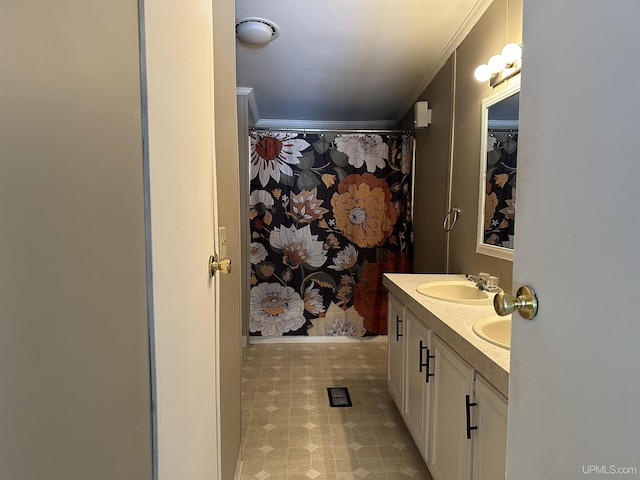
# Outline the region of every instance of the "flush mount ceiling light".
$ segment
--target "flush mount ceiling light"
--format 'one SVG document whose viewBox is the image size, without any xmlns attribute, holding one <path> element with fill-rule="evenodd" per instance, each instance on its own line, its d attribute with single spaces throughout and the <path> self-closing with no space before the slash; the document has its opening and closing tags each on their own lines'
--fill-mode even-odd
<svg viewBox="0 0 640 480">
<path fill-rule="evenodd" d="M 244 44 L 251 46 L 263 46 L 276 39 L 280 33 L 278 26 L 272 22 L 266 19 L 257 17 L 244 17 L 236 20 L 236 34 L 238 39 Z"/>
<path fill-rule="evenodd" d="M 496 86 L 511 77 L 520 72 L 520 67 L 522 52 L 522 48 L 517 43 L 509 43 L 503 47 L 501 53 L 490 57 L 487 63 L 477 67 L 474 73 L 475 78 L 479 81 L 483 82 L 489 80 L 492 87 Z"/>
</svg>

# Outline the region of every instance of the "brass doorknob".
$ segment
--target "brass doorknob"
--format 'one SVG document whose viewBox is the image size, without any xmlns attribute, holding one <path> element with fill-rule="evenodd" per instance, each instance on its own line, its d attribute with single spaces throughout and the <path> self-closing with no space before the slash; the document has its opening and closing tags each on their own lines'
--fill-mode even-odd
<svg viewBox="0 0 640 480">
<path fill-rule="evenodd" d="M 538 303 L 536 295 L 533 289 L 527 286 L 523 286 L 518 289 L 515 297 L 503 292 L 496 294 L 494 298 L 494 308 L 497 314 L 501 316 L 506 316 L 517 310 L 520 315 L 525 319 L 531 319 L 535 317 L 537 313 Z"/>
<path fill-rule="evenodd" d="M 217 253 L 209 257 L 209 269 L 210 277 L 214 276 L 216 271 L 219 271 L 220 273 L 227 274 L 231 273 L 231 260 L 228 258 L 218 259 Z"/>
</svg>

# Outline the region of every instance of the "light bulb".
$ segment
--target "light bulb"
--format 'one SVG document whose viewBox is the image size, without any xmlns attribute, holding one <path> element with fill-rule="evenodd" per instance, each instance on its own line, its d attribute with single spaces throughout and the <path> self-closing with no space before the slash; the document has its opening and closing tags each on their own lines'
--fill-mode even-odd
<svg viewBox="0 0 640 480">
<path fill-rule="evenodd" d="M 522 48 L 518 44 L 514 43 L 509 43 L 504 46 L 501 52 L 502 56 L 509 65 L 521 59 L 522 53 Z"/>
<path fill-rule="evenodd" d="M 491 56 L 488 62 L 488 65 L 492 73 L 498 73 L 505 69 L 507 63 L 505 59 L 500 55 L 499 54 Z"/>
<path fill-rule="evenodd" d="M 488 80 L 491 78 L 492 74 L 491 70 L 489 66 L 485 64 L 484 64 L 477 67 L 474 73 L 475 79 L 481 82 L 483 82 Z"/>
</svg>

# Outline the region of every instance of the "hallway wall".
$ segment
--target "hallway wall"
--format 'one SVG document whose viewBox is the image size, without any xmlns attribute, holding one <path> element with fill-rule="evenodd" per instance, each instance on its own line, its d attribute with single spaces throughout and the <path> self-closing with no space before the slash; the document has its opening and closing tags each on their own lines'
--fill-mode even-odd
<svg viewBox="0 0 640 480">
<path fill-rule="evenodd" d="M 4 480 L 140 480 L 152 478 L 151 430 L 141 113 L 137 1 L 86 0 L 81 2 L 45 2 L 30 0 L 0 1 L 0 59 L 0 258 L 0 477 Z"/>
</svg>

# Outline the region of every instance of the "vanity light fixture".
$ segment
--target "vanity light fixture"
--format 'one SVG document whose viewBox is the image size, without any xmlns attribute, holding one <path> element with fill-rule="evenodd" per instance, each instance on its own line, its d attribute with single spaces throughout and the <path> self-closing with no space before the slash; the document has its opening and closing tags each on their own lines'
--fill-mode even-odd
<svg viewBox="0 0 640 480">
<path fill-rule="evenodd" d="M 280 31 L 277 25 L 269 20 L 257 17 L 243 17 L 236 20 L 236 35 L 240 42 L 248 46 L 257 47 L 263 46 L 276 39 L 279 35 Z"/>
<path fill-rule="evenodd" d="M 477 80 L 481 82 L 490 81 L 490 86 L 494 87 L 520 72 L 521 68 L 521 64 L 522 50 L 521 46 L 515 43 L 509 43 L 503 47 L 501 53 L 491 56 L 486 64 L 481 65 L 476 68 L 474 75 Z"/>
</svg>

